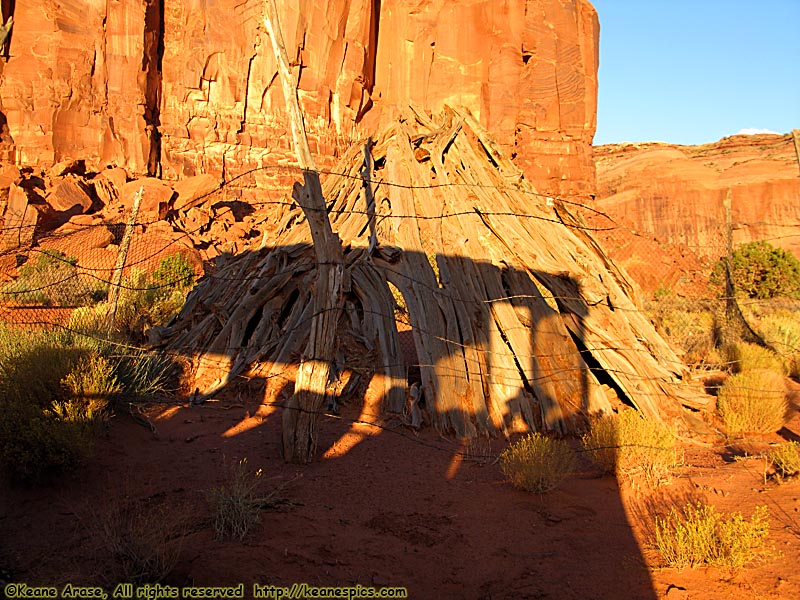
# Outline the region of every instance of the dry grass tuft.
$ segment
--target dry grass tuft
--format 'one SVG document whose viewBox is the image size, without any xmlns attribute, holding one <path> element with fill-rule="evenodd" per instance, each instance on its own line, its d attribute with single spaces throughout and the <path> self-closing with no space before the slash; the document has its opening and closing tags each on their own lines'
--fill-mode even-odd
<svg viewBox="0 0 800 600">
<path fill-rule="evenodd" d="M 687 504 L 680 509 L 672 508 L 667 515 L 655 518 L 654 544 L 666 566 L 678 568 L 706 564 L 734 569 L 738 569 L 766 552 L 765 544 L 769 531 L 767 508 L 763 506 L 757 507 L 749 521 L 739 513 L 720 515 L 713 506 L 698 502 Z"/>
<path fill-rule="evenodd" d="M 622 411 L 618 414 L 599 417 L 592 420 L 590 431 L 582 437 L 583 448 L 605 472 L 623 474 L 629 477 L 641 477 L 650 485 L 654 486 L 664 482 L 668 479 L 670 472 L 680 464 L 680 455 L 674 430 L 660 421 L 645 418 L 637 411 L 629 409 Z"/>
<path fill-rule="evenodd" d="M 207 497 L 214 514 L 214 528 L 218 539 L 231 538 L 242 540 L 260 521 L 260 512 L 278 505 L 292 503 L 280 496 L 284 486 L 279 487 L 264 495 L 258 495 L 258 489 L 262 482 L 263 473 L 261 469 L 253 472 L 248 470 L 246 457 L 231 468 L 224 483 L 208 492 Z"/>
<path fill-rule="evenodd" d="M 577 462 L 574 451 L 565 441 L 552 439 L 538 433 L 534 433 L 525 437 L 510 445 L 500 456 L 501 469 L 515 487 L 527 491 L 539 493 L 544 493 L 557 487 L 569 474 L 573 472 Z"/>
<path fill-rule="evenodd" d="M 99 535 L 109 559 L 108 577 L 110 582 L 125 582 L 137 584 L 162 582 L 175 569 L 183 548 L 183 540 L 189 529 L 186 511 L 164 503 L 156 503 L 123 497 L 113 500 L 105 510 L 94 519 L 99 531 Z"/>
<path fill-rule="evenodd" d="M 729 434 L 739 434 L 747 432 L 767 433 L 779 430 L 785 423 L 788 406 L 783 375 L 775 372 L 764 370 L 755 370 L 738 373 L 728 378 L 719 390 L 718 401 L 718 410 Z"/>
</svg>

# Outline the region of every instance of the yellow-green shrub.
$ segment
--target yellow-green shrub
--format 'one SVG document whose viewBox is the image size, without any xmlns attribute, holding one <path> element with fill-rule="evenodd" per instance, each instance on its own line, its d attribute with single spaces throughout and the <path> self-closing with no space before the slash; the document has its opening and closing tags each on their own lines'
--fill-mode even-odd
<svg viewBox="0 0 800 600">
<path fill-rule="evenodd" d="M 666 479 L 670 473 L 680 462 L 676 435 L 673 429 L 658 420 L 645 418 L 637 411 L 628 408 L 615 415 L 606 415 L 592 419 L 590 431 L 582 437 L 583 448 L 606 473 L 614 472 L 630 476 L 642 475 L 647 482 L 654 485 Z"/>
<path fill-rule="evenodd" d="M 783 359 L 771 350 L 751 343 L 740 342 L 735 344 L 731 344 L 725 347 L 725 351 L 732 373 L 738 373 L 756 370 L 769 370 L 779 373 L 784 373 L 785 368 Z"/>
<path fill-rule="evenodd" d="M 741 513 L 735 513 L 727 516 L 719 514 L 713 506 L 699 503 L 688 504 L 681 509 L 672 508 L 665 517 L 655 517 L 654 543 L 666 565 L 678 568 L 706 564 L 736 569 L 743 566 L 758 556 L 763 550 L 769 531 L 767 507 L 757 506 L 750 520 L 745 520 Z"/>
<path fill-rule="evenodd" d="M 507 476 L 514 486 L 527 491 L 542 493 L 552 490 L 575 469 L 576 459 L 574 452 L 565 441 L 552 439 L 538 433 L 534 433 L 523 438 L 512 444 L 501 454 L 500 461 L 502 471 Z"/>
<path fill-rule="evenodd" d="M 788 407 L 783 376 L 772 371 L 762 370 L 754 370 L 742 372 L 729 377 L 723 384 L 718 393 L 718 411 L 729 434 L 734 434 L 747 432 L 764 433 L 778 431 L 784 424 Z"/>
<path fill-rule="evenodd" d="M 782 475 L 788 477 L 794 476 L 800 474 L 800 443 L 792 441 L 779 446 L 773 449 L 769 455 L 777 471 Z"/>
</svg>

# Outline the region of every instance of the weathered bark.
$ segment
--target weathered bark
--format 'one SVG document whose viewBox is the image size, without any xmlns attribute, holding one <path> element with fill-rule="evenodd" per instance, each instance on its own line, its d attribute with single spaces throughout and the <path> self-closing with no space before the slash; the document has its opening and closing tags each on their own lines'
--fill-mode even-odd
<svg viewBox="0 0 800 600">
<path fill-rule="evenodd" d="M 319 179 L 309 147 L 297 98 L 296 80 L 291 73 L 280 27 L 274 0 L 266 0 L 267 14 L 265 21 L 272 42 L 290 120 L 296 154 L 304 176 L 304 186 L 295 185 L 293 196 L 302 209 L 309 223 L 317 262 L 317 278 L 314 294 L 314 312 L 311 322 L 311 334 L 297 375 L 294 394 L 283 411 L 283 447 L 285 461 L 305 464 L 312 461 L 316 446 L 316 426 L 319 412 L 324 405 L 331 364 L 335 354 L 336 327 L 342 303 L 342 248 L 339 240 L 331 228 Z"/>
</svg>

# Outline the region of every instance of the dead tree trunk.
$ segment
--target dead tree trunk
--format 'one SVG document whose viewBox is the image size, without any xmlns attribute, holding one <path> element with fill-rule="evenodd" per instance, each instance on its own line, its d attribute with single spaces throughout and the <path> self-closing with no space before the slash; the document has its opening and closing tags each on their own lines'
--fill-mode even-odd
<svg viewBox="0 0 800 600">
<path fill-rule="evenodd" d="M 342 285 L 343 271 L 341 242 L 331 228 L 319 179 L 308 144 L 297 98 L 296 81 L 291 72 L 274 0 L 267 0 L 265 23 L 271 39 L 290 119 L 295 151 L 304 176 L 304 185 L 294 184 L 293 197 L 302 209 L 310 226 L 317 263 L 317 279 L 313 294 L 314 309 L 309 340 L 300 365 L 293 394 L 283 412 L 283 447 L 285 461 L 305 464 L 312 461 L 316 446 L 316 428 L 319 411 L 324 407 L 331 362 L 335 354 L 336 327 L 342 304 Z"/>
</svg>

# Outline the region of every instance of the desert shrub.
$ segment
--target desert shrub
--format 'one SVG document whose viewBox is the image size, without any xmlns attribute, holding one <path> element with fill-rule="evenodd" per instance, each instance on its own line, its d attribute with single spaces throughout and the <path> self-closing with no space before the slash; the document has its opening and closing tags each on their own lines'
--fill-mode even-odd
<svg viewBox="0 0 800 600">
<path fill-rule="evenodd" d="M 733 373 L 739 373 L 747 371 L 760 370 L 769 370 L 778 373 L 783 373 L 785 368 L 783 359 L 771 350 L 752 343 L 739 342 L 734 344 L 728 344 L 724 349 L 730 368 Z"/>
<path fill-rule="evenodd" d="M 70 372 L 79 358 L 84 354 L 84 350 L 72 346 L 68 335 L 58 331 L 36 331 L 0 326 L 0 405 L 12 401 L 46 408 L 62 394 L 61 380 Z"/>
<path fill-rule="evenodd" d="M 208 492 L 207 496 L 214 515 L 214 528 L 218 539 L 231 537 L 242 540 L 247 534 L 260 520 L 260 512 L 265 500 L 257 495 L 262 473 L 260 469 L 254 472 L 249 471 L 247 467 L 247 458 L 240 461 L 233 467 L 224 484 L 214 488 Z"/>
<path fill-rule="evenodd" d="M 669 474 L 680 462 L 676 435 L 673 429 L 658 420 L 645 418 L 637 411 L 626 409 L 615 415 L 605 415 L 592 419 L 590 431 L 583 436 L 582 441 L 583 448 L 606 473 L 614 472 L 631 476 L 641 475 L 649 484 L 656 485 L 665 480 Z"/>
<path fill-rule="evenodd" d="M 77 259 L 55 250 L 43 250 L 27 261 L 19 270 L 18 280 L 4 286 L 2 291 L 5 301 L 17 304 L 40 304 L 54 306 L 80 306 L 97 300 L 102 294 L 101 286 L 80 277 L 76 269 Z"/>
<path fill-rule="evenodd" d="M 765 241 L 756 241 L 741 245 L 733 253 L 731 260 L 733 283 L 737 294 L 756 299 L 764 299 L 780 297 L 800 298 L 800 261 L 789 251 L 775 247 Z M 711 283 L 715 285 L 723 285 L 725 278 L 725 263 L 721 260 L 716 263 L 712 272 Z"/>
<path fill-rule="evenodd" d="M 538 433 L 533 433 L 512 444 L 501 454 L 500 461 L 502 471 L 515 487 L 528 491 L 539 493 L 544 493 L 553 489 L 574 470 L 576 463 L 575 453 L 565 441 L 552 439 Z"/>
<path fill-rule="evenodd" d="M 751 370 L 732 375 L 724 382 L 719 391 L 718 398 L 718 411 L 729 434 L 737 434 L 746 432 L 765 433 L 777 431 L 784 425 L 788 407 L 783 376 L 772 371 L 760 370 Z"/>
<path fill-rule="evenodd" d="M 705 302 L 689 300 L 671 295 L 654 294 L 654 301 L 648 302 L 646 306 L 647 311 L 669 343 L 681 353 L 686 363 L 694 366 L 716 365 L 722 362 L 716 347 L 714 332 L 714 315 L 709 305 Z"/>
<path fill-rule="evenodd" d="M 76 310 L 71 319 L 70 326 L 81 331 L 108 330 L 131 339 L 141 339 L 148 328 L 167 323 L 182 307 L 185 302 L 187 294 L 194 280 L 194 271 L 182 254 L 174 254 L 161 259 L 158 267 L 150 273 L 135 269 L 122 279 L 120 291 L 114 312 L 114 321 L 109 328 L 109 317 L 112 307 L 106 302 L 101 302 L 91 307 Z"/>
<path fill-rule="evenodd" d="M 73 422 L 59 418 L 50 411 L 44 410 L 32 405 L 18 402 L 5 402 L 0 415 L 0 470 L 15 483 L 36 484 L 45 482 L 51 478 L 78 467 L 87 459 L 91 452 L 91 434 L 83 423 Z"/>
<path fill-rule="evenodd" d="M 706 564 L 734 569 L 740 568 L 757 557 L 764 551 L 766 539 L 769 533 L 769 523 L 766 506 L 757 507 L 749 521 L 739 513 L 720 515 L 713 506 L 698 502 L 687 504 L 681 509 L 672 508 L 665 517 L 656 517 L 654 534 L 655 546 L 667 566 L 678 568 Z"/>
<path fill-rule="evenodd" d="M 100 354 L 90 354 L 79 359 L 73 368 L 61 382 L 64 389 L 65 400 L 54 401 L 53 412 L 62 419 L 67 421 L 92 423 L 101 419 L 109 408 L 110 403 L 120 394 L 122 387 L 115 373 L 115 367 L 110 360 Z"/>
<path fill-rule="evenodd" d="M 162 288 L 183 289 L 190 287 L 193 284 L 195 275 L 194 270 L 182 254 L 176 253 L 165 257 L 161 260 L 157 268 L 153 270 L 152 275 L 153 282 Z"/>
<path fill-rule="evenodd" d="M 789 376 L 796 380 L 800 380 L 800 352 L 796 352 L 785 358 L 786 364 L 786 370 Z"/>
<path fill-rule="evenodd" d="M 0 327 L 0 469 L 16 482 L 38 483 L 54 475 L 77 467 L 90 455 L 93 439 L 90 426 L 98 423 L 110 409 L 111 402 L 123 394 L 132 397 L 150 394 L 165 388 L 170 364 L 168 358 L 140 351 L 119 352 L 119 346 L 106 340 L 56 331 L 30 331 L 14 328 Z"/>
<path fill-rule="evenodd" d="M 769 456 L 777 471 L 786 478 L 800 474 L 800 443 L 794 441 L 779 445 L 770 452 Z"/>
<path fill-rule="evenodd" d="M 783 361 L 783 372 L 794 378 L 800 378 L 800 306 L 796 303 L 782 303 L 777 307 L 772 302 L 764 306 L 764 314 L 758 315 L 757 330 L 764 340 L 773 348 Z"/>
</svg>

